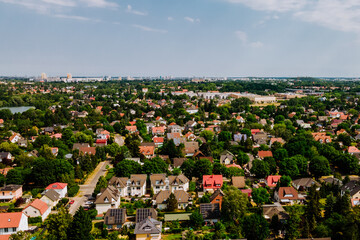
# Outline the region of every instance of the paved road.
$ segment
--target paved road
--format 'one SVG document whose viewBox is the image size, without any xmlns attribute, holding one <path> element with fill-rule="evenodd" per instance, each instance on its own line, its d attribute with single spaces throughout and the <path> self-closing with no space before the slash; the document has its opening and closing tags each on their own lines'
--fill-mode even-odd
<svg viewBox="0 0 360 240">
<path fill-rule="evenodd" d="M 88 178 L 84 184 L 85 185 L 80 185 L 80 189 L 78 194 L 74 197 L 69 199 L 75 201 L 72 205 L 69 210 L 70 214 L 74 215 L 80 206 L 83 206 L 88 199 L 92 194 L 96 186 L 96 184 L 100 176 L 105 176 L 107 170 L 106 169 L 106 165 L 110 165 L 110 161 L 103 161 L 105 162 L 100 162 L 93 172 Z"/>
</svg>

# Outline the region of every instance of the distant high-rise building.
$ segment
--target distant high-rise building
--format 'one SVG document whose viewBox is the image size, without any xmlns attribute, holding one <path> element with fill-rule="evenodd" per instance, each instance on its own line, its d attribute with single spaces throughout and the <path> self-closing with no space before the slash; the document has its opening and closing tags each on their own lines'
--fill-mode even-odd
<svg viewBox="0 0 360 240">
<path fill-rule="evenodd" d="M 67 74 L 67 79 L 72 79 L 72 74 L 70 73 Z"/>
<path fill-rule="evenodd" d="M 42 80 L 46 80 L 47 78 L 47 77 L 46 73 L 41 73 L 41 78 Z"/>
</svg>

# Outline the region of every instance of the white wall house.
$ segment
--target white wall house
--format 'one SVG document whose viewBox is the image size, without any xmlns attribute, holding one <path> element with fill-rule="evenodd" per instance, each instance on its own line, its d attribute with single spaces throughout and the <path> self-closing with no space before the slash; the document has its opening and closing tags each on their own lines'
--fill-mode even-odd
<svg viewBox="0 0 360 240">
<path fill-rule="evenodd" d="M 19 231 L 27 231 L 28 229 L 28 218 L 24 213 L 20 212 L 14 212 L 12 213 L 0 213 L 0 236 L 3 235 L 10 235 Z"/>
<path fill-rule="evenodd" d="M 53 189 L 60 194 L 60 198 L 64 198 L 67 194 L 67 185 L 69 184 L 65 183 L 55 182 L 57 183 L 53 183 L 49 185 L 49 186 L 45 188 L 45 191 L 52 189 Z"/>
<path fill-rule="evenodd" d="M 39 217 L 39 215 L 42 219 L 44 221 L 50 213 L 51 211 L 51 209 L 46 203 L 39 199 L 35 199 L 32 203 L 30 203 L 27 207 L 23 209 L 23 213 L 29 217 Z"/>
</svg>

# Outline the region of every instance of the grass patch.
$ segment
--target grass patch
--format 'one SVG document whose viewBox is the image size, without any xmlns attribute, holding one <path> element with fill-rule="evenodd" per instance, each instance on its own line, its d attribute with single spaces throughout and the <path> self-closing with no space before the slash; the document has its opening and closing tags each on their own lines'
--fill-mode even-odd
<svg viewBox="0 0 360 240">
<path fill-rule="evenodd" d="M 162 239 L 165 240 L 175 240 L 182 239 L 182 235 L 180 234 L 172 234 L 168 235 L 162 235 Z"/>
</svg>

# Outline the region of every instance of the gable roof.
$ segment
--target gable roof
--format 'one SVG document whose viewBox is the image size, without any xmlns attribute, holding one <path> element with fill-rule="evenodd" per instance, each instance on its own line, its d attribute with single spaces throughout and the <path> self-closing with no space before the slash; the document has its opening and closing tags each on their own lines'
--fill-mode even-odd
<svg viewBox="0 0 360 240">
<path fill-rule="evenodd" d="M 232 179 L 232 183 L 234 187 L 239 188 L 244 188 L 245 186 L 245 177 L 243 176 L 233 176 Z"/>
<path fill-rule="evenodd" d="M 150 176 L 150 180 L 152 185 L 158 185 L 156 186 L 163 185 L 161 186 L 165 185 L 166 175 L 167 174 L 151 174 Z"/>
<path fill-rule="evenodd" d="M 157 217 L 157 211 L 153 208 L 140 208 L 136 210 L 136 223 L 140 222 L 149 217 L 156 219 Z"/>
<path fill-rule="evenodd" d="M 120 199 L 120 193 L 116 188 L 112 186 L 108 186 L 105 190 L 96 197 L 95 204 L 102 204 L 111 203 L 112 201 L 112 200 L 116 201 Z"/>
<path fill-rule="evenodd" d="M 162 222 L 161 222 L 149 217 L 140 222 L 136 223 L 134 234 L 160 234 L 162 230 Z"/>
<path fill-rule="evenodd" d="M 294 200 L 303 199 L 298 196 L 298 192 L 292 187 L 280 187 L 278 191 L 279 198 L 280 200 L 285 199 Z"/>
<path fill-rule="evenodd" d="M 171 185 L 179 185 L 184 184 L 190 181 L 189 180 L 189 179 L 183 174 L 181 174 L 177 176 L 170 175 L 172 176 L 168 176 L 170 186 Z"/>
<path fill-rule="evenodd" d="M 217 191 L 213 191 L 215 192 L 210 196 L 209 200 L 210 198 L 210 202 L 212 202 L 215 198 L 219 196 L 219 195 L 223 197 L 224 195 L 223 191 L 220 189 L 215 190 Z"/>
<path fill-rule="evenodd" d="M 146 182 L 147 176 L 146 174 L 132 174 L 130 177 L 131 185 L 143 186 Z M 139 185 L 137 185 L 137 182 L 139 182 Z"/>
<path fill-rule="evenodd" d="M 47 197 L 54 202 L 55 201 L 56 201 L 60 198 L 60 194 L 53 189 L 49 189 L 51 190 L 46 191 L 44 195 L 45 196 Z"/>
<path fill-rule="evenodd" d="M 23 214 L 22 212 L 14 212 L 10 213 L 0 213 L 0 229 L 5 228 L 19 227 L 20 221 Z"/>
<path fill-rule="evenodd" d="M 47 204 L 41 200 L 39 199 L 35 199 L 35 200 L 26 207 L 25 207 L 23 211 L 24 211 L 29 207 L 31 206 L 32 207 L 38 210 L 39 210 L 40 214 L 43 215 L 48 209 L 49 208 Z"/>
<path fill-rule="evenodd" d="M 271 175 L 267 177 L 266 178 L 266 182 L 269 187 L 275 187 L 279 181 L 281 177 L 280 175 Z"/>
<path fill-rule="evenodd" d="M 171 191 L 169 190 L 163 190 L 164 191 L 160 191 L 158 194 L 154 195 L 153 199 L 155 200 L 156 204 L 161 204 L 166 202 L 170 196 L 171 195 Z M 176 199 L 178 203 L 188 203 L 189 199 L 189 194 L 187 193 L 183 190 L 175 190 L 174 193 Z"/>
<path fill-rule="evenodd" d="M 109 181 L 109 183 L 108 184 L 115 187 L 120 188 L 125 188 L 127 185 L 128 178 L 124 177 L 119 177 L 113 176 Z"/>
<path fill-rule="evenodd" d="M 259 158 L 264 159 L 262 158 L 269 157 L 273 157 L 273 155 L 271 151 L 259 151 L 258 154 Z"/>
<path fill-rule="evenodd" d="M 203 188 L 206 189 L 216 187 L 218 188 L 222 186 L 223 184 L 223 176 L 221 175 L 204 175 L 203 178 Z M 221 186 L 216 186 L 216 185 L 220 185 Z"/>
</svg>

